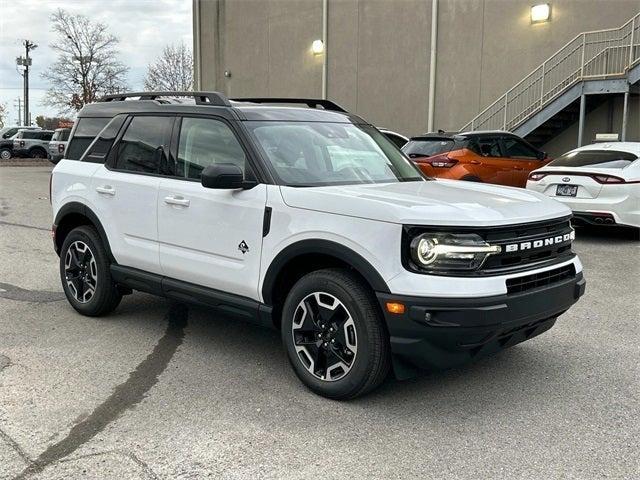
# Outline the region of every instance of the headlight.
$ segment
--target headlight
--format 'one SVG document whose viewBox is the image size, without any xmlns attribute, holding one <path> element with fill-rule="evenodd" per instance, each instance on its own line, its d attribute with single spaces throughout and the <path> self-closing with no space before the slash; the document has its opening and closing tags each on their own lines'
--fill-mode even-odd
<svg viewBox="0 0 640 480">
<path fill-rule="evenodd" d="M 475 270 L 481 267 L 487 257 L 500 252 L 502 247 L 489 245 L 477 234 L 424 233 L 413 238 L 410 245 L 411 257 L 417 267 L 424 270 L 443 271 L 464 271 Z"/>
</svg>

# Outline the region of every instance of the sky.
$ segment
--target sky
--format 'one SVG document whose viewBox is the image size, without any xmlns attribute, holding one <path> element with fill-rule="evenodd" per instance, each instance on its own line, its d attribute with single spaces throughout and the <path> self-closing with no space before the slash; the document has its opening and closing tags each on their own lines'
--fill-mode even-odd
<svg viewBox="0 0 640 480">
<path fill-rule="evenodd" d="M 30 107 L 32 121 L 38 115 L 54 116 L 58 113 L 55 108 L 44 106 L 43 101 L 48 85 L 40 76 L 55 60 L 55 56 L 49 45 L 56 39 L 50 28 L 50 15 L 59 8 L 74 14 L 82 14 L 93 20 L 107 24 L 110 32 L 119 38 L 120 60 L 130 68 L 127 79 L 130 90 L 142 90 L 147 65 L 160 55 L 166 45 L 184 43 L 192 49 L 192 0 L 0 0 L 0 103 L 5 105 L 9 113 L 5 124 L 15 124 L 17 117 L 17 98 L 23 96 L 23 78 L 16 69 L 15 58 L 25 53 L 20 41 L 26 38 L 36 43 L 39 47 L 31 53 L 33 64 L 30 74 Z"/>
</svg>

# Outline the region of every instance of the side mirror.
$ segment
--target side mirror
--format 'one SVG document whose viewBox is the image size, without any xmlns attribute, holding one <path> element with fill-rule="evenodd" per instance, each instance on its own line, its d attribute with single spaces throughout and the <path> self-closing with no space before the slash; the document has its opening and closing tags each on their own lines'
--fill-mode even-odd
<svg viewBox="0 0 640 480">
<path fill-rule="evenodd" d="M 217 189 L 239 189 L 245 187 L 243 172 L 237 165 L 230 163 L 222 163 L 208 166 L 201 172 L 201 183 L 203 187 Z"/>
<path fill-rule="evenodd" d="M 538 151 L 538 152 L 537 156 L 538 160 L 543 160 L 547 158 L 547 153 L 543 151 Z"/>
</svg>

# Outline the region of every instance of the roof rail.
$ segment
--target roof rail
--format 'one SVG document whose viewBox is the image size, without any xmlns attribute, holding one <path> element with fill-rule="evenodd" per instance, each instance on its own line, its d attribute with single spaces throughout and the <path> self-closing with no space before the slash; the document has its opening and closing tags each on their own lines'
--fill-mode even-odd
<svg viewBox="0 0 640 480">
<path fill-rule="evenodd" d="M 300 98 L 233 98 L 232 101 L 265 104 L 299 104 L 306 105 L 310 108 L 318 108 L 319 106 L 326 110 L 348 113 L 347 110 L 332 101 L 324 99 Z"/>
<path fill-rule="evenodd" d="M 232 106 L 226 96 L 218 92 L 188 91 L 153 91 L 149 92 L 133 92 L 104 95 L 99 101 L 102 102 L 123 101 L 128 98 L 139 97 L 139 100 L 154 100 L 160 97 L 187 97 L 194 98 L 197 105 Z"/>
</svg>

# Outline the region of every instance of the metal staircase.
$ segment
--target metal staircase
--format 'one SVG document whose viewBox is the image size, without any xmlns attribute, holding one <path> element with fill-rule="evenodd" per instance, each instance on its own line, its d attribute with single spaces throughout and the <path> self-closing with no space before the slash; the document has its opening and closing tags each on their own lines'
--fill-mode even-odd
<svg viewBox="0 0 640 480">
<path fill-rule="evenodd" d="M 501 129 L 511 131 L 538 145 L 542 145 L 579 119 L 583 120 L 587 111 L 585 95 L 593 96 L 598 101 L 590 101 L 589 109 L 594 108 L 606 99 L 606 94 L 625 94 L 625 117 L 623 121 L 625 127 L 629 93 L 637 93 L 640 80 L 640 12 L 619 28 L 580 33 L 513 87 L 462 127 L 461 131 Z"/>
</svg>

